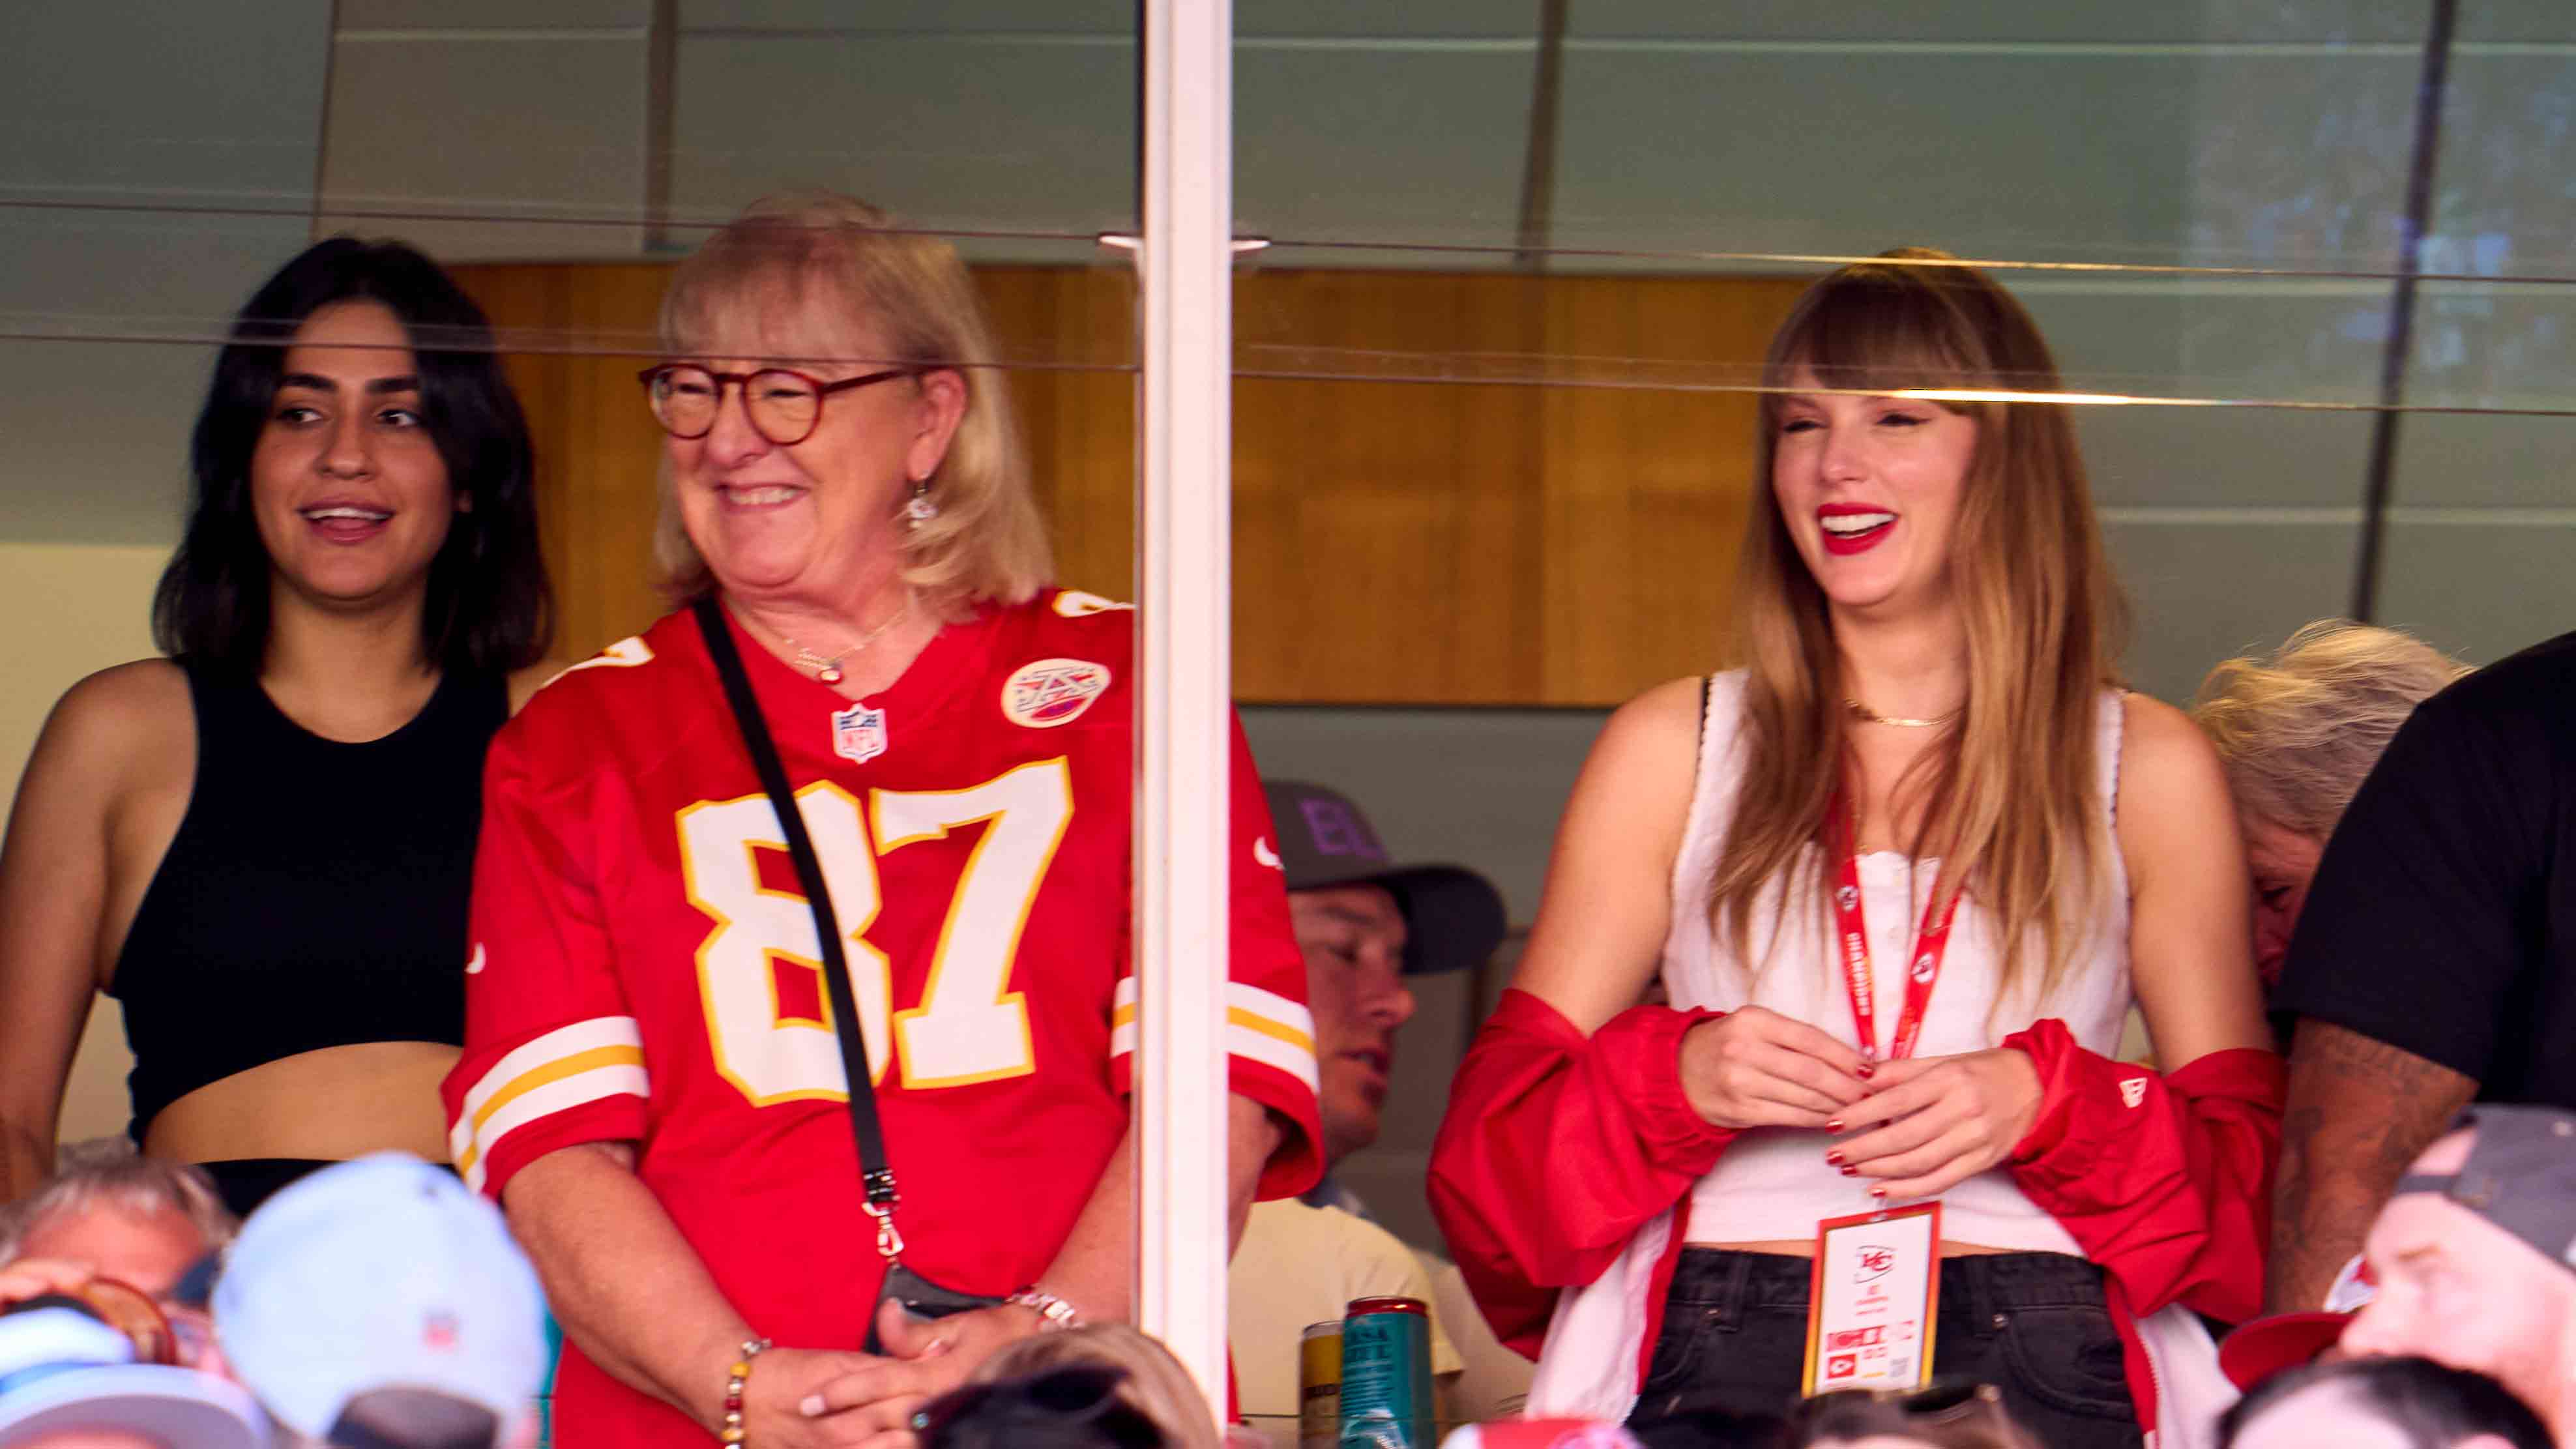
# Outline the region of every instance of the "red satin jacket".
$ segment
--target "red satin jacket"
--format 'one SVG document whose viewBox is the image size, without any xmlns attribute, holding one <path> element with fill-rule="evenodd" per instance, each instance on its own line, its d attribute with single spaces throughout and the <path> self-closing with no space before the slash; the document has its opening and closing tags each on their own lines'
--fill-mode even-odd
<svg viewBox="0 0 2576 1449">
<path fill-rule="evenodd" d="M 1734 1133 L 1702 1121 L 1683 1096 L 1676 1059 L 1684 1032 L 1723 1013 L 1641 1005 L 1587 1036 L 1539 997 L 1513 989 L 1481 1030 L 1457 1076 L 1430 1166 L 1430 1203 L 1478 1304 L 1502 1341 L 1536 1358 L 1559 1289 L 1589 1284 L 1613 1264 L 1638 1228 L 1670 1207 L 1683 1214 L 1654 1280 L 1637 1376 L 1641 1383 L 1686 1229 L 1690 1188 L 1715 1165 Z M 2082 1049 L 2053 1018 L 2003 1039 L 2032 1058 L 2043 1086 L 2038 1118 L 2006 1162 L 2018 1186 L 2061 1223 L 2106 1275 L 2106 1297 L 2127 1349 L 2128 1374 L 2144 1427 L 2155 1427 L 2155 1382 L 2132 1322 L 2176 1302 L 2221 1321 L 2240 1322 L 2259 1313 L 2286 1070 L 2276 1053 L 2252 1048 L 2211 1053 L 2164 1074 Z"/>
</svg>

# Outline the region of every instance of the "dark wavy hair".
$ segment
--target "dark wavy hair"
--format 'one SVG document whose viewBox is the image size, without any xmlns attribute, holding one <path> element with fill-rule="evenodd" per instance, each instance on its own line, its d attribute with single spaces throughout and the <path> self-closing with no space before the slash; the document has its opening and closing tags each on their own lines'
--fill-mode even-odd
<svg viewBox="0 0 2576 1449">
<path fill-rule="evenodd" d="M 2547 1426 L 2530 1407 L 2491 1377 L 2416 1357 L 2360 1357 L 2322 1362 L 2279 1373 L 2264 1381 L 2223 1414 L 2217 1427 L 2221 1446 L 2233 1446 L 2259 1417 L 2308 1389 L 2335 1388 L 2347 1394 L 2352 1404 L 2388 1424 L 2418 1449 L 2443 1449 L 2479 1435 L 2497 1436 L 2516 1449 L 2548 1449 L 2554 1444 Z"/>
<path fill-rule="evenodd" d="M 425 423 L 455 488 L 472 503 L 456 515 L 430 571 L 423 617 L 423 653 L 442 667 L 504 672 L 534 664 L 546 651 L 552 628 L 552 599 L 540 552 L 533 492 L 533 449 L 524 414 L 499 365 L 485 313 L 435 263 L 409 245 L 341 236 L 315 244 L 278 271 L 245 303 L 220 354 L 191 442 L 192 498 L 184 538 L 158 583 L 153 610 L 154 642 L 166 653 L 221 670 L 256 672 L 262 663 L 270 622 L 271 564 L 252 513 L 249 467 L 282 376 L 284 353 L 308 317 L 334 303 L 372 300 L 402 321 L 416 355 Z"/>
</svg>

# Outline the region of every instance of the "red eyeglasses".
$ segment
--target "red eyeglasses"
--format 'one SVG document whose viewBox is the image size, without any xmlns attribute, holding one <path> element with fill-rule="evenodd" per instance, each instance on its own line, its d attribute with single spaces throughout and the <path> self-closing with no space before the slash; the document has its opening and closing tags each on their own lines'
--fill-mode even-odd
<svg viewBox="0 0 2576 1449">
<path fill-rule="evenodd" d="M 739 385 L 743 391 L 745 412 L 754 429 L 771 444 L 790 447 L 809 438 L 818 425 L 826 396 L 902 377 L 917 376 L 920 369 L 905 366 L 827 382 L 791 369 L 770 368 L 748 373 L 719 372 L 692 364 L 664 364 L 638 372 L 656 419 L 669 435 L 686 440 L 705 437 L 712 429 L 727 385 Z"/>
</svg>

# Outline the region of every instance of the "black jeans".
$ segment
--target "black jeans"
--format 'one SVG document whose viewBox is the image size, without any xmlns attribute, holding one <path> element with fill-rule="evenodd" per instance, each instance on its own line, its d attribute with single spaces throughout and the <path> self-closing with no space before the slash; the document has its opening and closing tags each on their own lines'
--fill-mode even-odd
<svg viewBox="0 0 2576 1449">
<path fill-rule="evenodd" d="M 2143 1443 L 2124 1371 L 2123 1348 L 2105 1308 L 2100 1269 L 2081 1259 L 2051 1252 L 1948 1257 L 1941 1264 L 1934 1376 L 1995 1384 L 2015 1420 L 2051 1449 L 2135 1449 Z M 1677 1266 L 1645 1384 L 1629 1424 L 1648 1445 L 1707 1443 L 1708 1427 L 1730 1415 L 1748 1418 L 1785 1413 L 1800 1395 L 1812 1263 L 1801 1257 L 1688 1247 Z"/>
</svg>

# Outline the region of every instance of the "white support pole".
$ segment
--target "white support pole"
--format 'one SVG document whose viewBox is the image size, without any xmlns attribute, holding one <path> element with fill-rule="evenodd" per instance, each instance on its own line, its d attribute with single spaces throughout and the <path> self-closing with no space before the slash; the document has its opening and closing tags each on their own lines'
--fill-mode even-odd
<svg viewBox="0 0 2576 1449">
<path fill-rule="evenodd" d="M 1168 1345 L 1221 1410 L 1225 1387 L 1228 1091 L 1224 1037 L 1228 944 L 1230 682 L 1231 0 L 1145 0 L 1144 21 L 1141 452 L 1136 891 L 1139 1002 L 1134 1094 L 1138 1221 L 1137 1323 Z"/>
</svg>

